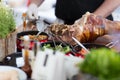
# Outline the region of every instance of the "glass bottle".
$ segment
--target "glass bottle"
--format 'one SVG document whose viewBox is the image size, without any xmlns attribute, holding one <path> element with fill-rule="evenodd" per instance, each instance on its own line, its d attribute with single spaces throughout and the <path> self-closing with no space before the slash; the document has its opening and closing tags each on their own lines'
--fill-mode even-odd
<svg viewBox="0 0 120 80">
<path fill-rule="evenodd" d="M 27 75 L 29 79 L 31 76 L 32 71 L 31 67 L 29 63 L 29 43 L 30 43 L 29 39 L 27 40 L 28 39 L 24 39 L 24 49 L 22 51 L 23 56 L 24 60 L 24 66 L 21 68 Z"/>
</svg>

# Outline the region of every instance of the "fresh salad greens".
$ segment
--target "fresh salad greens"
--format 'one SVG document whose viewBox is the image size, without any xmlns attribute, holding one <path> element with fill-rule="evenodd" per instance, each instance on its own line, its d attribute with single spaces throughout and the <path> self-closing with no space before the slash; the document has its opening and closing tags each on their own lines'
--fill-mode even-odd
<svg viewBox="0 0 120 80">
<path fill-rule="evenodd" d="M 116 52 L 112 50 L 104 48 L 100 48 L 102 49 L 91 50 L 90 53 L 91 54 L 86 55 L 85 60 L 81 63 L 79 64 L 80 70 L 81 71 L 84 73 L 87 73 L 95 76 L 98 77 L 98 80 L 120 80 L 120 54 L 119 54 Z"/>
<path fill-rule="evenodd" d="M 69 46 L 62 47 L 62 45 L 56 45 L 55 47 L 51 47 L 51 45 L 49 44 L 45 44 L 42 48 L 43 50 L 47 48 L 55 50 L 57 50 L 61 51 L 65 53 L 70 52 L 70 50 L 71 50 Z"/>
<path fill-rule="evenodd" d="M 0 38 L 6 38 L 7 35 L 14 31 L 16 26 L 15 25 L 15 21 L 13 15 L 13 14 L 10 8 L 1 3 L 0 4 Z"/>
</svg>

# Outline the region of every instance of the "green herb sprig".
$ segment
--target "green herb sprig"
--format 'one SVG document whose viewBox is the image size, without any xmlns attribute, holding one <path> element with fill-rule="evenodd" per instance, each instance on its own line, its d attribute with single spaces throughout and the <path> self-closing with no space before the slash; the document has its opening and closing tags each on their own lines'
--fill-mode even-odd
<svg viewBox="0 0 120 80">
<path fill-rule="evenodd" d="M 0 38 L 6 38 L 6 36 L 15 30 L 16 26 L 15 27 L 15 22 L 13 14 L 10 8 L 5 5 L 1 3 L 0 4 Z"/>
<path fill-rule="evenodd" d="M 62 45 L 56 45 L 55 47 L 51 47 L 51 45 L 49 44 L 45 44 L 42 48 L 42 50 L 45 50 L 47 48 L 55 50 L 58 50 L 65 53 L 70 52 L 70 47 L 68 46 L 62 47 Z"/>
<path fill-rule="evenodd" d="M 98 80 L 120 80 L 120 54 L 119 54 L 112 50 L 104 48 L 101 49 L 91 50 L 90 54 L 86 55 L 86 57 L 84 61 L 79 65 L 80 69 L 82 72 L 90 74 L 96 77 L 98 77 Z"/>
</svg>

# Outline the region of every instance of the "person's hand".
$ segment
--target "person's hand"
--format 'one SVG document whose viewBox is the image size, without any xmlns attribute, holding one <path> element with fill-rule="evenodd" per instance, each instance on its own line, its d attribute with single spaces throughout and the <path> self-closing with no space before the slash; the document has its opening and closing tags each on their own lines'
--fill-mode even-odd
<svg viewBox="0 0 120 80">
<path fill-rule="evenodd" d="M 28 19 L 33 20 L 38 19 L 38 8 L 36 4 L 33 3 L 29 5 L 27 12 Z"/>
</svg>

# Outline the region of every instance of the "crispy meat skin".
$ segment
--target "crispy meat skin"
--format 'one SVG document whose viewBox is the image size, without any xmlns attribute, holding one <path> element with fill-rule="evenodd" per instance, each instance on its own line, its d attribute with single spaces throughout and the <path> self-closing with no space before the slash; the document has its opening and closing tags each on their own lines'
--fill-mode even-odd
<svg viewBox="0 0 120 80">
<path fill-rule="evenodd" d="M 116 32 L 119 32 L 120 30 L 120 22 L 111 21 L 104 18 L 100 16 L 97 16 L 91 13 L 87 12 L 86 14 L 82 16 L 83 17 L 75 21 L 76 22 L 72 25 L 56 24 L 52 24 L 49 28 L 48 30 L 57 36 L 58 36 L 64 41 L 73 45 L 76 43 L 72 40 L 71 36 L 72 37 L 74 37 L 78 40 L 83 43 L 84 41 L 84 43 L 87 42 L 91 42 L 97 39 L 97 38 L 106 34 L 112 34 Z"/>
</svg>

